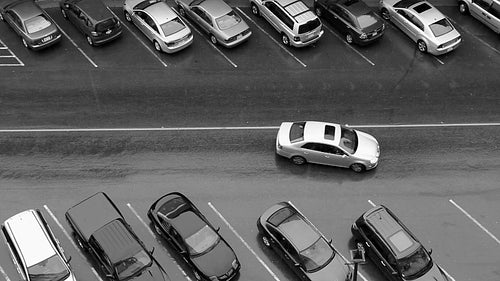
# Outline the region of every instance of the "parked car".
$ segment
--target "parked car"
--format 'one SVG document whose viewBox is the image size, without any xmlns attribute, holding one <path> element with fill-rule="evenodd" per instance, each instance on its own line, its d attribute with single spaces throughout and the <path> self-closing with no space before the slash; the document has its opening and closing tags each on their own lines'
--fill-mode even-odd
<svg viewBox="0 0 500 281">
<path fill-rule="evenodd" d="M 350 168 L 356 172 L 361 172 L 375 168 L 378 164 L 380 152 L 379 144 L 374 137 L 366 133 L 337 124 L 331 123 L 312 121 L 303 121 L 299 122 L 283 122 L 280 126 L 276 140 L 276 153 L 284 157 L 291 159 L 294 164 L 299 165 L 307 163 L 314 163 L 341 167 Z"/>
<path fill-rule="evenodd" d="M 110 280 L 157 281 L 165 281 L 170 279 L 165 271 L 158 262 L 152 255 L 152 251 L 147 250 L 143 242 L 138 238 L 117 207 L 105 193 L 100 192 L 91 196 L 69 209 L 65 215 L 68 222 L 73 230 L 75 239 L 77 243 L 82 249 L 86 253 L 94 260 L 105 277 Z"/>
<path fill-rule="evenodd" d="M 301 212 L 288 202 L 281 202 L 269 208 L 261 215 L 257 221 L 257 225 L 263 244 L 272 249 L 280 256 L 301 280 L 316 281 L 351 281 L 353 271 L 340 256 L 338 252 L 333 246 L 331 240 L 327 240 L 308 219 L 303 216 Z"/>
<path fill-rule="evenodd" d="M 248 25 L 238 14 L 234 12 L 232 8 L 222 0 L 176 0 L 179 12 L 181 16 L 188 17 L 199 25 L 203 31 L 209 35 L 210 41 L 214 44 L 220 44 L 226 47 L 233 47 L 240 44 L 248 39 L 252 33 Z"/>
<path fill-rule="evenodd" d="M 425 281 L 429 280 L 438 281 L 448 281 L 449 279 L 442 269 L 432 260 L 431 255 L 408 228 L 385 206 L 381 205 L 373 208 L 361 215 L 352 225 L 351 230 L 356 240 L 363 243 L 367 255 L 386 276 L 390 280 L 404 281 L 408 280 L 417 281 Z"/>
<path fill-rule="evenodd" d="M 59 4 L 63 17 L 68 20 L 82 33 L 83 33 L 89 45 L 96 46 L 112 41 L 120 36 L 122 32 L 122 28 L 119 19 L 115 17 L 101 1 L 97 0 L 62 0 Z"/>
<path fill-rule="evenodd" d="M 284 45 L 290 45 L 296 47 L 303 47 L 317 42 L 321 37 L 323 35 L 322 24 L 319 18 L 307 7 L 305 3 L 300 0 L 250 0 L 251 10 L 254 15 L 261 16 L 269 22 L 280 34 Z"/>
<path fill-rule="evenodd" d="M 2 224 L 1 229 L 9 249 L 13 263 L 21 277 L 21 280 L 34 281 L 44 280 L 49 281 L 76 281 L 75 277 L 71 270 L 69 263 L 71 259 L 66 257 L 62 248 L 58 240 L 53 233 L 42 214 L 39 210 L 30 209 L 17 214 L 9 218 Z"/>
<path fill-rule="evenodd" d="M 193 40 L 193 36 L 191 30 L 177 13 L 163 1 L 159 0 L 125 0 L 123 5 L 125 18 L 129 22 L 133 23 L 148 39 L 152 41 L 156 50 L 160 52 L 171 53 L 177 52 L 184 49 L 192 44 Z"/>
<path fill-rule="evenodd" d="M 497 33 L 500 34 L 500 1 L 496 0 L 458 0 L 459 9 L 460 13 L 465 14 L 469 14 L 483 23 Z"/>
<path fill-rule="evenodd" d="M 382 19 L 374 12 L 361 0 L 314 0 L 314 10 L 317 16 L 325 19 L 332 23 L 335 28 L 344 35 L 347 43 L 355 43 L 361 45 L 365 45 L 375 41 L 384 35 L 385 25 Z"/>
<path fill-rule="evenodd" d="M 197 280 L 229 280 L 236 276 L 240 269 L 241 265 L 232 249 L 219 233 L 219 228 L 214 228 L 206 218 L 188 198 L 179 192 L 172 192 L 163 196 L 153 203 L 148 212 L 148 216 L 151 220 L 157 233 L 169 241 L 173 249 L 181 255 L 191 268 Z"/>
<path fill-rule="evenodd" d="M 380 0 L 380 9 L 382 17 L 387 20 L 391 20 L 395 25 L 416 43 L 419 51 L 424 53 L 428 52 L 434 55 L 441 55 L 449 52 L 455 49 L 461 44 L 462 40 L 460 33 L 455 28 L 448 18 L 430 3 L 424 0 Z"/>
<path fill-rule="evenodd" d="M 59 29 L 48 14 L 37 4 L 32 0 L 18 0 L 16 1 L 7 1 L 4 6 L 0 7 L 0 20 L 4 21 L 14 30 L 17 35 L 21 37 L 22 44 L 27 48 L 35 50 L 43 49 L 60 41 L 62 36 Z"/>
</svg>

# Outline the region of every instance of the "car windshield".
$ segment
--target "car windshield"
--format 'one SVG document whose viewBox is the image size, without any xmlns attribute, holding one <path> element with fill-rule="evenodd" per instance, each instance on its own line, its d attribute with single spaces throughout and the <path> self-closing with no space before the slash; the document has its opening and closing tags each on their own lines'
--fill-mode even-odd
<svg viewBox="0 0 500 281">
<path fill-rule="evenodd" d="M 451 24 L 448 19 L 444 18 L 434 23 L 429 26 L 431 30 L 435 37 L 438 37 L 443 35 L 453 30 L 453 26 Z"/>
<path fill-rule="evenodd" d="M 217 245 L 220 239 L 219 235 L 211 228 L 207 224 L 205 226 L 189 237 L 185 240 L 187 245 L 188 245 L 190 254 L 194 256 L 197 256 L 202 254 L 213 248 L 216 244 Z"/>
<path fill-rule="evenodd" d="M 236 14 L 235 15 L 234 11 L 232 11 L 227 14 L 216 19 L 217 26 L 218 26 L 220 30 L 225 30 L 230 28 L 236 25 L 240 22 L 241 22 L 241 18 Z"/>
<path fill-rule="evenodd" d="M 61 259 L 58 255 L 54 255 L 36 264 L 29 267 L 28 272 L 30 280 L 37 281 L 45 281 L 51 280 L 55 281 L 64 279 L 70 274 L 67 268 Z"/>
<path fill-rule="evenodd" d="M 325 240 L 321 237 L 311 245 L 299 253 L 307 272 L 308 271 L 316 271 L 322 268 L 327 265 L 332 258 L 333 258 L 335 253 Z"/>
<path fill-rule="evenodd" d="M 398 266 L 403 276 L 408 279 L 415 279 L 411 276 L 416 277 L 421 275 L 427 271 L 430 265 L 432 265 L 430 257 L 424 249 L 425 248 L 421 247 L 408 257 L 398 260 Z"/>
<path fill-rule="evenodd" d="M 355 130 L 344 127 L 341 127 L 341 138 L 339 144 L 344 150 L 351 154 L 355 152 L 357 148 L 358 142 L 358 138 L 356 133 Z"/>
<path fill-rule="evenodd" d="M 50 26 L 51 22 L 45 18 L 46 17 L 42 14 L 34 17 L 25 21 L 26 30 L 28 34 L 34 33 L 44 29 Z"/>
<path fill-rule="evenodd" d="M 365 14 L 358 17 L 357 20 L 360 28 L 363 29 L 368 27 L 377 23 L 377 19 L 372 12 Z"/>
<path fill-rule="evenodd" d="M 147 253 L 142 249 L 131 257 L 129 257 L 116 263 L 115 264 L 115 269 L 117 273 L 120 280 L 130 277 L 139 272 L 150 264 L 152 261 Z"/>
<path fill-rule="evenodd" d="M 176 33 L 185 28 L 185 26 L 183 22 L 177 17 L 173 19 L 172 20 L 165 23 L 160 26 L 164 34 L 164 36 L 169 36 Z"/>
<path fill-rule="evenodd" d="M 115 18 L 111 18 L 106 20 L 102 22 L 101 22 L 96 25 L 96 31 L 99 32 L 103 32 L 108 30 L 114 28 L 117 23 L 117 21 Z"/>
</svg>

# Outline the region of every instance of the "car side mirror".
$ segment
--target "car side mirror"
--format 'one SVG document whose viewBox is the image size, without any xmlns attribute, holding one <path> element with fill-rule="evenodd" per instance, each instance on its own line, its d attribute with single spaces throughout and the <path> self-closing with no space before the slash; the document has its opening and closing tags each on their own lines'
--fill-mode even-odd
<svg viewBox="0 0 500 281">
<path fill-rule="evenodd" d="M 432 249 L 431 247 L 428 252 L 430 256 L 431 255 L 432 255 L 433 250 Z"/>
<path fill-rule="evenodd" d="M 68 4 L 64 4 L 65 9 L 66 8 L 69 8 L 69 5 Z"/>
<path fill-rule="evenodd" d="M 155 247 L 153 247 L 150 251 L 151 256 L 154 252 L 155 250 Z"/>
<path fill-rule="evenodd" d="M 295 265 L 294 263 L 295 267 L 300 268 L 301 268 L 301 267 L 300 263 L 296 262 L 295 261 Z"/>
<path fill-rule="evenodd" d="M 115 279 L 115 277 L 111 274 L 106 274 L 105 277 L 109 279 Z"/>
<path fill-rule="evenodd" d="M 72 259 L 72 258 L 73 257 L 69 256 L 66 261 L 66 263 L 70 263 Z"/>
<path fill-rule="evenodd" d="M 216 232 L 219 232 L 220 230 L 220 226 L 216 228 Z"/>
</svg>

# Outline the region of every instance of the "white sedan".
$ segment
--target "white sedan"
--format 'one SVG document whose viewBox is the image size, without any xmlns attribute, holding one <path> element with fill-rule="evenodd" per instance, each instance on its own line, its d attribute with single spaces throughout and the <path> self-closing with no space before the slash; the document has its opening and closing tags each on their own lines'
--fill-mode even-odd
<svg viewBox="0 0 500 281">
<path fill-rule="evenodd" d="M 309 162 L 319 164 L 349 168 L 356 172 L 361 172 L 375 168 L 378 164 L 380 152 L 379 144 L 374 137 L 366 133 L 337 124 L 331 123 L 312 121 L 303 121 L 301 122 L 283 122 L 279 129 L 276 142 L 276 153 L 284 157 L 291 159 L 294 164 L 301 165 Z"/>
</svg>

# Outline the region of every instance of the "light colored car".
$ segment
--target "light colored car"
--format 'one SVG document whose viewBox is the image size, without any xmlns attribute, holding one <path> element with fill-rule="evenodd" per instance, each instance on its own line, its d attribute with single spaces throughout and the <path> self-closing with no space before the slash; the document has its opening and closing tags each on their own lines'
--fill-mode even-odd
<svg viewBox="0 0 500 281">
<path fill-rule="evenodd" d="M 218 43 L 226 47 L 233 47 L 240 44 L 248 39 L 252 33 L 248 25 L 238 14 L 233 11 L 231 7 L 222 0 L 176 0 L 181 16 L 186 16 L 198 24 L 210 37 L 210 41 L 214 44 Z"/>
<path fill-rule="evenodd" d="M 305 3 L 299 0 L 250 0 L 251 10 L 254 15 L 261 16 L 269 22 L 281 35 L 283 44 L 298 47 L 302 47 L 307 46 L 316 42 L 323 36 L 322 24 L 319 18 L 307 7 Z"/>
<path fill-rule="evenodd" d="M 493 30 L 496 33 L 500 34 L 500 1 L 496 0 L 459 0 L 458 3 L 459 7 L 459 11 L 463 14 L 470 14 Z"/>
<path fill-rule="evenodd" d="M 417 44 L 419 51 L 426 52 L 436 55 L 441 55 L 449 52 L 455 49 L 461 44 L 462 40 L 460 33 L 454 27 L 448 18 L 444 15 L 436 8 L 427 1 L 417 0 L 381 0 L 379 4 L 382 17 L 387 20 L 390 20 Z"/>
<path fill-rule="evenodd" d="M 21 277 L 21 280 L 34 281 L 44 280 L 45 281 L 75 281 L 75 275 L 71 272 L 69 263 L 70 259 L 66 258 L 63 250 L 40 211 L 30 209 L 17 214 L 11 217 L 4 222 L 1 227 L 2 231 L 11 254 L 12 260 Z"/>
<path fill-rule="evenodd" d="M 60 41 L 62 36 L 59 29 L 47 13 L 42 9 L 32 0 L 19 0 L 17 1 L 7 1 L 5 6 L 0 7 L 0 19 L 6 22 L 21 38 L 23 45 L 27 48 L 36 50 L 48 47 Z"/>
<path fill-rule="evenodd" d="M 128 22 L 131 22 L 139 28 L 148 39 L 152 41 L 156 50 L 160 52 L 171 53 L 177 52 L 191 45 L 193 41 L 193 36 L 190 29 L 171 7 L 161 0 L 125 0 L 123 6 L 125 18 Z"/>
<path fill-rule="evenodd" d="M 314 121 L 302 121 L 300 122 L 283 122 L 280 127 L 277 135 L 276 144 L 276 153 L 284 157 L 291 159 L 294 164 L 301 165 L 307 163 L 312 163 L 349 168 L 357 172 L 373 169 L 378 165 L 380 150 L 377 140 L 372 136 L 366 133 L 333 123 L 320 122 Z"/>
</svg>

